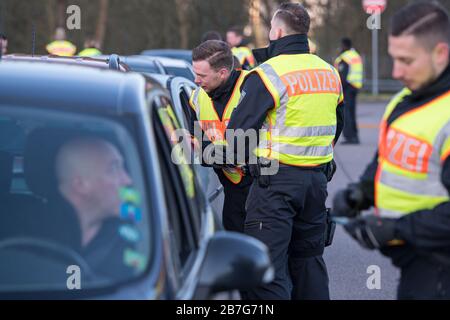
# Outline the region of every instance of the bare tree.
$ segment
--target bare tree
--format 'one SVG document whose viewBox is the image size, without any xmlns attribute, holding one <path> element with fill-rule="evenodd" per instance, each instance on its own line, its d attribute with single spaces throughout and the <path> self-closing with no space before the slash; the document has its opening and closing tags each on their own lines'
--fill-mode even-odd
<svg viewBox="0 0 450 320">
<path fill-rule="evenodd" d="M 66 9 L 67 5 L 66 0 L 57 0 L 57 27 L 64 27 L 65 25 L 65 17 Z"/>
<path fill-rule="evenodd" d="M 191 1 L 187 0 L 175 0 L 176 8 L 177 15 L 179 23 L 179 34 L 181 42 L 180 44 L 181 48 L 185 48 L 184 49 L 188 48 L 189 42 L 189 19 L 188 12 Z"/>
<path fill-rule="evenodd" d="M 100 47 L 103 47 L 107 23 L 108 16 L 109 0 L 100 0 L 99 7 L 99 16 L 97 22 L 95 37 L 97 42 L 99 43 Z"/>
</svg>

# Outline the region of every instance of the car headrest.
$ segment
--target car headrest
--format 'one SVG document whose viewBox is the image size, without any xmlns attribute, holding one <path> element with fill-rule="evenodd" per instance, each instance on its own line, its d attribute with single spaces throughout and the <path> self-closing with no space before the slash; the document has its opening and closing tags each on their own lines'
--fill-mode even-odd
<svg viewBox="0 0 450 320">
<path fill-rule="evenodd" d="M 13 170 L 13 155 L 10 154 L 2 151 L 0 151 L 0 196 L 6 195 L 9 193 L 12 180 Z"/>
<path fill-rule="evenodd" d="M 46 128 L 42 129 L 37 129 L 30 133 L 25 144 L 24 161 L 24 169 L 25 177 L 28 187 L 34 194 L 48 199 L 58 194 L 58 185 L 56 176 L 55 163 L 57 154 L 61 146 L 69 139 L 76 136 L 75 132 L 65 129 Z"/>
</svg>

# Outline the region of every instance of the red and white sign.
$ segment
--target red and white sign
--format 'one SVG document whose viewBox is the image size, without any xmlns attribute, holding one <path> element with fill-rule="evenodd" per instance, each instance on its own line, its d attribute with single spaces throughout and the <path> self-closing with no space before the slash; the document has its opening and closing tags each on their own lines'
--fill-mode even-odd
<svg viewBox="0 0 450 320">
<path fill-rule="evenodd" d="M 371 14 L 378 13 L 382 13 L 386 8 L 387 4 L 387 0 L 363 0 L 363 6 L 366 13 Z"/>
</svg>

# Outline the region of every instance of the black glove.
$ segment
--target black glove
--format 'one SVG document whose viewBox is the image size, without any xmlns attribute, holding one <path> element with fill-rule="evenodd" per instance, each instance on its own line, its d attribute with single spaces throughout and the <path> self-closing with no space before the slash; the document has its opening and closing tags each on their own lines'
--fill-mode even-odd
<svg viewBox="0 0 450 320">
<path fill-rule="evenodd" d="M 350 184 L 347 189 L 341 190 L 337 192 L 333 199 L 333 208 L 332 212 L 333 216 L 354 218 L 360 214 L 361 207 L 364 201 L 364 194 L 362 190 L 358 184 Z"/>
<path fill-rule="evenodd" d="M 362 247 L 370 250 L 382 248 L 388 246 L 392 246 L 404 244 L 405 242 L 395 239 L 395 226 L 397 219 L 382 218 L 372 215 L 369 216 L 356 218 L 344 226 L 346 232 L 350 234 Z"/>
</svg>

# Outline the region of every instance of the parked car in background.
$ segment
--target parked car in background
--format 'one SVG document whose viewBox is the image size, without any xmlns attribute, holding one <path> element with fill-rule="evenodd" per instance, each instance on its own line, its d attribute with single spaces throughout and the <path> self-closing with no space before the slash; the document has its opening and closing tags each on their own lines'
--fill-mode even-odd
<svg viewBox="0 0 450 320">
<path fill-rule="evenodd" d="M 150 78 L 134 73 L 126 73 L 92 67 L 56 63 L 0 61 L 0 262 L 0 299 L 88 299 L 208 299 L 220 292 L 251 288 L 273 279 L 273 272 L 266 247 L 260 242 L 244 235 L 218 231 L 213 213 L 194 169 L 180 151 L 184 146 L 171 137 L 180 123 L 167 90 Z M 101 213 L 95 220 L 95 229 L 86 229 L 85 219 L 93 213 Z M 103 151 L 92 159 L 86 156 L 99 149 Z M 99 166 L 86 173 L 93 162 Z M 86 163 L 83 157 L 93 160 Z"/>
<path fill-rule="evenodd" d="M 3 61 L 14 61 L 31 62 L 54 63 L 70 65 L 76 65 L 88 67 L 93 67 L 103 69 L 120 70 L 118 71 L 126 72 L 130 71 L 129 67 L 125 64 L 120 62 L 120 59 L 118 55 L 103 56 L 99 56 L 94 58 L 88 57 L 66 57 L 50 55 L 44 56 L 35 56 L 20 54 L 12 54 L 1 57 Z"/>
<path fill-rule="evenodd" d="M 163 66 L 166 72 L 166 74 L 176 76 L 183 77 L 190 80 L 191 82 L 195 81 L 195 75 L 193 71 L 192 65 L 184 60 L 162 57 L 155 57 L 157 56 L 153 57 L 153 58 L 158 60 Z"/>
<path fill-rule="evenodd" d="M 184 60 L 190 64 L 192 64 L 192 51 L 190 50 L 174 49 L 154 49 L 150 50 L 146 50 L 141 53 L 141 55 L 152 56 L 157 56 L 171 58 L 179 59 Z"/>
<path fill-rule="evenodd" d="M 149 56 L 144 56 L 119 56 L 120 62 L 128 66 L 129 70 L 132 71 L 147 74 L 158 74 L 178 76 L 194 81 L 195 77 L 193 70 L 191 65 L 183 60 L 163 57 Z M 100 56 L 96 57 L 108 61 L 110 56 Z"/>
<path fill-rule="evenodd" d="M 148 74 L 167 74 L 165 69 L 161 62 L 157 59 L 141 56 L 120 56 L 120 61 L 129 67 L 130 71 Z"/>
</svg>

